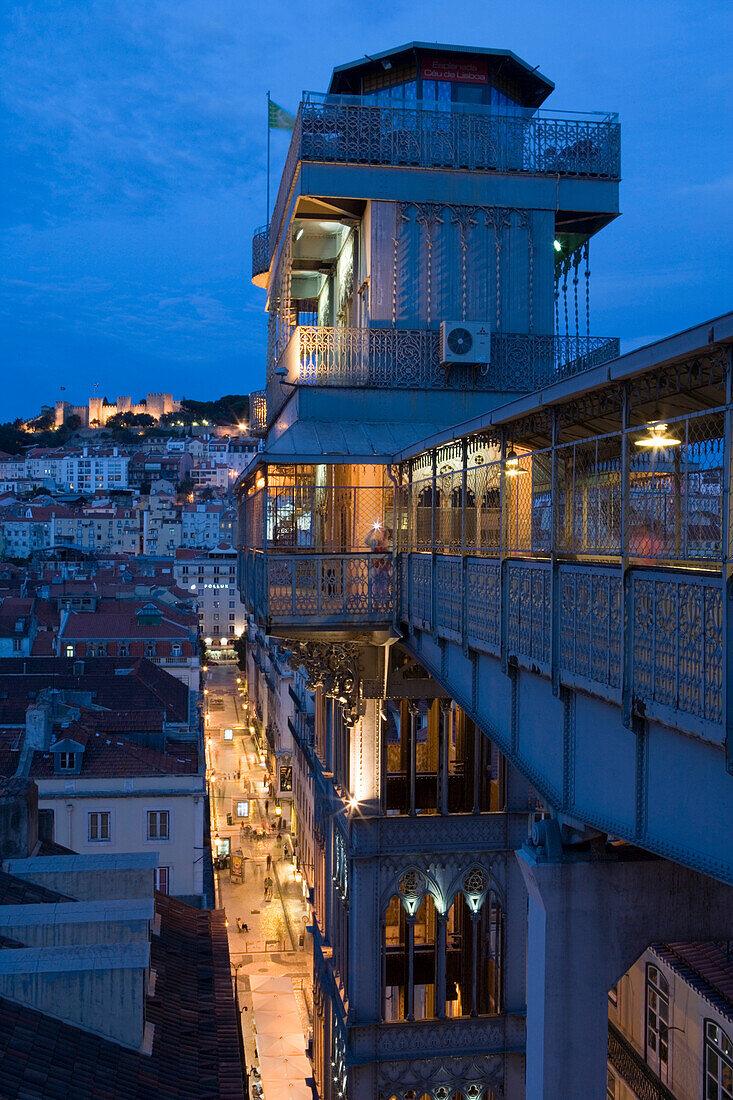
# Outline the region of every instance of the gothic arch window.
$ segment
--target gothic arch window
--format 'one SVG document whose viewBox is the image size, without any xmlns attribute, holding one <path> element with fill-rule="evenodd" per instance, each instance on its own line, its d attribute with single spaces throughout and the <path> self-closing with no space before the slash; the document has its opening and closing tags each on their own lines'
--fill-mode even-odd
<svg viewBox="0 0 733 1100">
<path fill-rule="evenodd" d="M 499 1014 L 502 1009 L 502 995 L 505 933 L 503 907 L 485 872 L 476 866 L 464 874 L 447 912 L 446 933 L 446 1015 L 452 1017 Z"/>
</svg>

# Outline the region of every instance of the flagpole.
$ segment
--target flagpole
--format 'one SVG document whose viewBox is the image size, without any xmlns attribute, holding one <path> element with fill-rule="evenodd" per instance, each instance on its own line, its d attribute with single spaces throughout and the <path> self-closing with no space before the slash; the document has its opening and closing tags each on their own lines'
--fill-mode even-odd
<svg viewBox="0 0 733 1100">
<path fill-rule="evenodd" d="M 267 96 L 267 157 L 266 210 L 266 223 L 269 230 L 270 216 L 270 128 L 270 92 L 268 89 Z"/>
</svg>

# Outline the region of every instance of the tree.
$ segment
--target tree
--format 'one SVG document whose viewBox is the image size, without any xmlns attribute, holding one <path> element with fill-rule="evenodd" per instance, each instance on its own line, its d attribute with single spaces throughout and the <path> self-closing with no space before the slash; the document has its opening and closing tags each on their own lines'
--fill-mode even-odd
<svg viewBox="0 0 733 1100">
<path fill-rule="evenodd" d="M 242 671 L 246 671 L 246 664 L 247 644 L 245 633 L 235 638 L 233 645 L 234 650 L 237 656 L 237 666 Z"/>
<path fill-rule="evenodd" d="M 186 476 L 177 484 L 177 492 L 182 496 L 188 497 L 194 491 L 195 483 L 191 477 Z"/>
<path fill-rule="evenodd" d="M 55 414 L 53 410 L 47 410 L 28 423 L 28 427 L 36 432 L 49 430 L 55 427 Z"/>
<path fill-rule="evenodd" d="M 64 423 L 73 431 L 78 430 L 82 425 L 81 417 L 77 414 L 73 413 L 66 417 Z"/>
</svg>

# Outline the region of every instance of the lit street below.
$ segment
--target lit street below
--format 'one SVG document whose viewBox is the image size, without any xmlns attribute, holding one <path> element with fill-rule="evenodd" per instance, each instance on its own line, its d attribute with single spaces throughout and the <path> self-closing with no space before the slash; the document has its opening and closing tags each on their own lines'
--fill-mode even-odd
<svg viewBox="0 0 733 1100">
<path fill-rule="evenodd" d="M 307 950 L 310 938 L 305 930 L 310 918 L 301 887 L 296 881 L 291 836 L 275 813 L 274 799 L 268 799 L 266 771 L 259 758 L 251 736 L 244 703 L 238 693 L 236 665 L 210 665 L 206 680 L 207 772 L 211 804 L 211 835 L 215 865 L 216 905 L 226 909 L 233 980 L 237 982 L 251 1095 L 269 1100 L 311 1100 L 312 1092 L 305 1080 L 312 1077 L 312 1067 L 305 1053 L 311 1021 L 310 957 Z"/>
</svg>

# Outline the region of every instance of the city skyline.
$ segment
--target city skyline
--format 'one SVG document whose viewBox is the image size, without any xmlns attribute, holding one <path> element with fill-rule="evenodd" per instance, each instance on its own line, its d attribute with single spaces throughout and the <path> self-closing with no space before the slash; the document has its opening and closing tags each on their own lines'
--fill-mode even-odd
<svg viewBox="0 0 733 1100">
<path fill-rule="evenodd" d="M 297 8 L 286 3 L 275 28 L 269 17 L 221 3 L 206 15 L 197 4 L 161 5 L 135 5 L 91 16 L 72 3 L 54 11 L 18 4 L 7 20 L 3 51 L 6 91 L 3 127 L 14 165 L 5 186 L 4 307 L 6 389 L 2 420 L 30 413 L 41 385 L 52 399 L 84 400 L 96 382 L 101 394 L 121 387 L 126 392 L 153 388 L 204 398 L 222 390 L 231 374 L 242 392 L 255 388 L 262 371 L 267 331 L 258 291 L 248 283 L 251 231 L 265 220 L 266 95 L 294 111 L 304 86 L 326 87 L 333 65 L 416 38 L 506 47 L 529 60 L 559 86 L 546 106 L 619 111 L 624 131 L 622 215 L 593 247 L 592 328 L 598 334 L 620 337 L 625 351 L 723 312 L 729 297 L 727 211 L 733 180 L 720 156 L 730 124 L 725 106 L 725 3 L 618 5 L 609 25 L 604 5 L 528 5 L 521 24 L 507 3 L 487 16 L 482 4 L 464 3 L 461 21 L 431 5 L 421 9 L 418 31 L 414 12 L 403 4 L 371 8 L 369 17 L 324 3 L 308 15 L 309 51 L 303 55 Z M 272 192 L 280 173 L 290 135 L 275 130 L 272 140 Z M 719 110 L 703 110 L 719 99 Z"/>
</svg>

